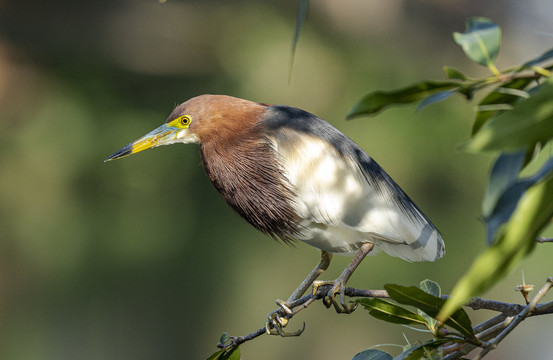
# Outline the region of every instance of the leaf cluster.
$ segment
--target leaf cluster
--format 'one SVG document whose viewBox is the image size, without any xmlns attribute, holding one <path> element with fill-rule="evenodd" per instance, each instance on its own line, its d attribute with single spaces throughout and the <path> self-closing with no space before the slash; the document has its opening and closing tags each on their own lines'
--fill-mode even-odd
<svg viewBox="0 0 553 360">
<path fill-rule="evenodd" d="M 513 269 L 535 246 L 537 237 L 553 217 L 553 161 L 543 148 L 553 137 L 553 49 L 518 66 L 500 71 L 495 64 L 501 44 L 501 28 L 487 18 L 475 17 L 467 20 L 465 33 L 453 33 L 454 41 L 461 46 L 468 58 L 490 70 L 490 76 L 474 79 L 451 67 L 443 67 L 448 80 L 442 81 L 424 80 L 412 85 L 392 91 L 375 91 L 368 94 L 356 103 L 348 114 L 348 118 L 375 114 L 390 106 L 418 102 L 418 110 L 458 94 L 471 101 L 479 91 L 484 93 L 477 105 L 470 138 L 459 149 L 474 153 L 494 151 L 498 154 L 490 172 L 489 179 L 482 207 L 482 217 L 486 225 L 488 248 L 476 258 L 470 269 L 458 282 L 452 292 L 451 297 L 437 316 L 438 321 L 446 323 L 460 306 L 490 287 Z M 530 163 L 535 167 L 541 162 L 539 169 L 529 173 Z"/>
<path fill-rule="evenodd" d="M 384 285 L 391 299 L 400 304 L 412 307 L 415 311 L 387 300 L 375 298 L 357 300 L 373 317 L 387 322 L 404 325 L 425 326 L 432 335 L 433 339 L 424 343 L 407 346 L 404 352 L 393 359 L 398 360 L 413 360 L 429 356 L 444 344 L 465 341 L 476 343 L 480 341 L 475 337 L 470 319 L 464 309 L 458 309 L 446 320 L 445 325 L 457 331 L 456 333 L 444 330 L 436 318 L 446 301 L 441 296 L 441 290 L 438 284 L 428 279 L 421 282 L 419 287 L 409 286 L 410 287 L 392 284 Z M 377 353 L 386 354 L 392 359 L 387 353 L 373 349 L 369 355 L 373 356 Z M 359 359 L 372 359 L 372 357 L 367 357 Z"/>
</svg>

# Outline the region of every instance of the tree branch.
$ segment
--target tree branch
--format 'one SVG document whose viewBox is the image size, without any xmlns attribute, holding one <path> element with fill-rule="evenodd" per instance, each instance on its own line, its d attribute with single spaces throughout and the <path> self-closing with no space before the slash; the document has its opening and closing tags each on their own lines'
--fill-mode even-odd
<svg viewBox="0 0 553 360">
<path fill-rule="evenodd" d="M 513 314 L 509 313 L 517 307 L 507 308 L 507 313 L 502 313 L 474 327 L 476 337 L 483 341 L 483 349 L 474 359 L 480 359 L 492 350 L 517 326 L 525 319 L 532 316 L 548 314 L 553 313 L 553 301 L 541 305 L 537 305 L 553 285 L 553 278 L 547 278 L 546 283 L 535 296 L 530 303 L 526 306 L 516 304 L 521 310 Z M 469 353 L 477 347 L 471 344 L 460 343 L 442 347 L 442 350 L 445 355 L 443 360 L 456 360 Z"/>
<path fill-rule="evenodd" d="M 553 301 L 539 305 L 537 304 L 553 286 L 553 278 L 550 277 L 542 288 L 527 306 L 519 304 L 508 303 L 476 297 L 471 299 L 465 306 L 478 310 L 483 309 L 495 311 L 501 313 L 494 317 L 474 327 L 474 331 L 478 339 L 484 341 L 484 348 L 480 356 L 481 358 L 490 351 L 523 320 L 528 317 L 553 313 Z M 315 294 L 308 294 L 289 304 L 289 309 L 293 309 L 291 313 L 286 313 L 281 307 L 275 311 L 280 317 L 289 320 L 299 312 L 318 300 L 322 299 L 330 289 L 331 285 L 324 285 L 319 287 Z M 245 336 L 233 336 L 225 343 L 220 343 L 216 346 L 222 349 L 229 349 L 256 338 L 264 334 L 278 334 L 274 331 L 274 325 L 267 321 L 265 326 Z M 453 360 L 465 355 L 476 348 L 475 344 L 463 343 L 458 343 L 442 347 L 445 360 Z M 372 290 L 347 287 L 344 295 L 350 297 L 390 298 L 386 290 Z M 288 334 L 288 336 L 296 336 L 301 334 L 302 330 L 295 333 Z M 442 298 L 447 299 L 450 295 L 443 295 Z M 285 332 L 279 335 L 287 335 Z"/>
<path fill-rule="evenodd" d="M 538 292 L 534 297 L 530 303 L 518 314 L 513 318 L 513 321 L 508 324 L 503 330 L 503 331 L 487 344 L 483 350 L 473 359 L 475 360 L 479 360 L 483 357 L 490 351 L 496 348 L 499 343 L 520 323 L 525 319 L 532 313 L 533 313 L 537 305 L 541 300 L 553 286 L 553 277 L 549 277 L 544 285 Z"/>
</svg>

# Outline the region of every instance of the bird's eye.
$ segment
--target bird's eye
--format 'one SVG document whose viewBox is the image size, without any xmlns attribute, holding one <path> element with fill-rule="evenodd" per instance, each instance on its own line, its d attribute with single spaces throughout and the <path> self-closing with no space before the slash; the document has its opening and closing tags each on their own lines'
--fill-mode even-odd
<svg viewBox="0 0 553 360">
<path fill-rule="evenodd" d="M 178 117 L 177 117 L 167 123 L 168 126 L 180 129 L 187 129 L 191 123 L 191 119 L 190 115 L 183 115 Z"/>
<path fill-rule="evenodd" d="M 190 124 L 191 120 L 190 116 L 186 115 L 184 115 L 178 118 L 178 120 L 180 125 L 184 126 L 188 126 Z"/>
</svg>

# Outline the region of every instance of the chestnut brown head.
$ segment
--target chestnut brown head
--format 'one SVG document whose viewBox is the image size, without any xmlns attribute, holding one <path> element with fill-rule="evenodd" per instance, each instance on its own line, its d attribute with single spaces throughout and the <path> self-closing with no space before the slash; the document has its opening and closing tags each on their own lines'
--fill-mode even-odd
<svg viewBox="0 0 553 360">
<path fill-rule="evenodd" d="M 110 156 L 105 161 L 121 158 L 141 151 L 159 146 L 177 143 L 201 143 L 216 142 L 223 146 L 228 142 L 239 140 L 245 135 L 250 134 L 260 120 L 262 113 L 266 110 L 266 105 L 224 95 L 202 95 L 193 98 L 177 106 L 169 116 L 165 123 L 142 137 L 130 143 Z"/>
</svg>

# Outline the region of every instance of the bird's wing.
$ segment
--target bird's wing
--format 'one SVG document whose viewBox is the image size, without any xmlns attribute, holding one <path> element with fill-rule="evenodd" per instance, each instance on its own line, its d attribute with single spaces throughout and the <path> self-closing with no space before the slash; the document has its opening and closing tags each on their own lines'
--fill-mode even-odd
<svg viewBox="0 0 553 360">
<path fill-rule="evenodd" d="M 269 130 L 269 139 L 276 152 L 284 172 L 296 195 L 296 211 L 303 220 L 298 238 L 316 247 L 329 251 L 341 253 L 352 253 L 363 243 L 370 241 L 387 253 L 411 261 L 435 260 L 444 254 L 443 242 L 437 230 L 403 191 L 384 171 L 381 167 L 350 139 L 325 121 L 298 109 L 281 106 L 272 106 L 272 116 L 266 120 Z"/>
</svg>

